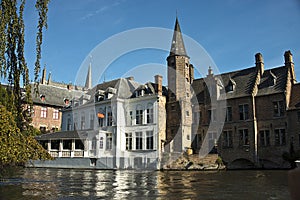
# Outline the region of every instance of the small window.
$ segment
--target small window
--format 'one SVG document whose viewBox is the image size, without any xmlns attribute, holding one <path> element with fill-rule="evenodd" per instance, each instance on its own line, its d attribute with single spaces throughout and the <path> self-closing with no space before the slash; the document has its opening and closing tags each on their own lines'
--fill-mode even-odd
<svg viewBox="0 0 300 200">
<path fill-rule="evenodd" d="M 100 137 L 99 149 L 103 149 L 104 145 L 103 141 L 103 137 Z"/>
<path fill-rule="evenodd" d="M 189 116 L 190 115 L 188 110 L 187 112 L 186 110 L 186 116 Z"/>
<path fill-rule="evenodd" d="M 47 118 L 47 107 L 41 107 L 41 118 Z"/>
<path fill-rule="evenodd" d="M 57 109 L 53 109 L 53 119 L 58 120 L 59 118 L 59 110 Z"/>
</svg>

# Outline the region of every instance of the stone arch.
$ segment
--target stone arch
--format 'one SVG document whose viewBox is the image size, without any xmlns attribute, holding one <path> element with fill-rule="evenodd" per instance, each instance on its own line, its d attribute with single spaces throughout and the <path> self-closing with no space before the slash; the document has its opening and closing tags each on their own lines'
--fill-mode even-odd
<svg viewBox="0 0 300 200">
<path fill-rule="evenodd" d="M 244 158 L 238 158 L 240 159 L 236 159 L 229 163 L 227 167 L 230 169 L 250 169 L 255 167 L 254 163 L 248 159 Z"/>
</svg>

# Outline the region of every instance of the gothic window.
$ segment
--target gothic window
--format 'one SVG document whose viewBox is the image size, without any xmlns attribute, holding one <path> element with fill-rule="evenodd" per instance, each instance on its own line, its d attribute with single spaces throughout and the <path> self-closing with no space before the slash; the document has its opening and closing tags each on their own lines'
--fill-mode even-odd
<svg viewBox="0 0 300 200">
<path fill-rule="evenodd" d="M 241 129 L 240 131 L 239 129 L 240 144 L 240 146 L 249 146 L 249 138 L 248 129 Z"/>
<path fill-rule="evenodd" d="M 275 145 L 278 146 L 282 145 L 286 145 L 286 136 L 285 129 L 275 129 Z"/>
<path fill-rule="evenodd" d="M 282 101 L 275 101 L 277 102 L 273 102 L 274 113 L 274 117 L 280 117 L 284 115 L 284 102 Z"/>
<path fill-rule="evenodd" d="M 249 118 L 249 105 L 247 104 L 242 104 L 244 105 L 239 105 L 239 112 L 240 120 L 248 120 Z"/>
<path fill-rule="evenodd" d="M 225 122 L 233 121 L 232 120 L 232 107 L 227 107 L 226 110 Z"/>
<path fill-rule="evenodd" d="M 233 135 L 231 130 L 227 130 L 223 131 L 223 147 L 226 148 L 232 148 L 233 146 Z"/>
<path fill-rule="evenodd" d="M 270 134 L 269 130 L 261 130 L 260 132 L 259 130 L 260 144 L 262 146 L 270 146 Z"/>
</svg>

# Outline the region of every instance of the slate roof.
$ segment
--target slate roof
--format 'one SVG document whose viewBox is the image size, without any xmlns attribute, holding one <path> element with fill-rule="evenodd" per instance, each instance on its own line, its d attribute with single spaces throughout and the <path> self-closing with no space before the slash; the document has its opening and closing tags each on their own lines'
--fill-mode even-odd
<svg viewBox="0 0 300 200">
<path fill-rule="evenodd" d="M 82 131 L 72 130 L 74 131 L 66 131 L 50 133 L 40 135 L 35 137 L 36 140 L 46 140 L 53 139 L 51 140 L 60 139 L 74 139 L 87 138 L 87 132 L 90 130 Z M 91 129 L 90 131 L 92 131 Z"/>
<path fill-rule="evenodd" d="M 36 93 L 33 84 L 31 88 L 32 90 L 32 99 L 34 104 L 38 104 L 54 106 L 61 107 L 65 106 L 64 100 L 65 98 L 70 99 L 71 99 L 75 96 L 79 96 L 83 94 L 83 92 L 79 90 L 68 90 L 67 87 L 64 88 L 51 85 L 49 85 L 39 84 L 38 89 L 38 94 Z M 43 95 L 45 96 L 45 100 L 43 101 L 42 102 L 41 95 Z"/>
<path fill-rule="evenodd" d="M 184 44 L 180 27 L 177 16 L 176 19 L 174 30 L 172 41 L 170 53 L 170 55 L 168 56 L 179 55 L 187 56 L 187 55 Z"/>
<path fill-rule="evenodd" d="M 280 66 L 282 67 L 272 68 L 274 69 L 265 70 L 262 77 L 261 78 L 260 83 L 258 86 L 258 91 L 257 96 L 260 96 L 284 92 L 286 89 L 287 80 L 288 68 L 284 66 Z M 276 84 L 272 85 L 272 79 L 274 79 L 275 77 L 275 83 Z"/>
<path fill-rule="evenodd" d="M 256 80 L 258 72 L 255 66 L 250 68 L 244 69 L 231 72 L 225 73 L 219 75 L 215 75 L 214 78 L 218 80 L 218 84 L 222 86 L 221 95 L 218 99 L 225 99 L 223 98 L 229 99 L 250 96 L 255 86 Z M 258 86 L 258 91 L 256 96 L 260 96 L 274 94 L 284 92 L 286 88 L 288 69 L 284 66 L 280 66 L 282 67 L 277 67 L 269 70 L 265 70 Z M 199 103 L 204 103 L 206 85 L 205 87 L 205 81 L 207 81 L 207 77 L 203 78 L 195 79 L 192 84 L 192 86 L 196 95 L 197 99 Z M 234 84 L 235 87 L 233 91 L 228 91 L 227 89 L 230 82 Z M 275 79 L 275 85 L 270 84 L 270 80 Z"/>
<path fill-rule="evenodd" d="M 290 110 L 300 109 L 300 83 L 296 83 L 298 84 L 294 84 L 292 87 L 290 102 L 289 109 Z"/>
</svg>

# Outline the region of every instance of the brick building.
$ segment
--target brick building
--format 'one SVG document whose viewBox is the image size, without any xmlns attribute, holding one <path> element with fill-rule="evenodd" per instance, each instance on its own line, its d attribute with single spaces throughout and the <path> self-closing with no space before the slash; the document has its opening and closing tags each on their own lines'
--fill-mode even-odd
<svg viewBox="0 0 300 200">
<path fill-rule="evenodd" d="M 62 83 L 55 82 L 51 80 L 51 72 L 48 76 L 48 80 L 46 80 L 46 69 L 43 69 L 42 77 L 40 82 L 38 85 L 38 93 L 37 93 L 33 84 L 32 85 L 32 97 L 33 103 L 32 116 L 32 120 L 31 125 L 39 130 L 43 133 L 48 132 L 53 132 L 57 131 L 61 129 L 62 115 L 61 109 L 64 107 L 69 105 L 70 101 L 75 95 L 79 95 L 83 93 L 83 88 L 75 87 L 71 85 Z"/>
<path fill-rule="evenodd" d="M 186 52 L 179 25 L 178 19 L 176 19 L 174 32 L 170 54 L 167 59 L 168 67 L 168 80 L 169 90 L 167 104 L 167 138 L 170 145 L 170 152 L 180 151 L 190 147 L 204 156 L 207 152 L 218 152 L 230 168 L 251 168 L 255 167 L 278 168 L 288 167 L 289 163 L 283 160 L 282 156 L 283 152 L 288 152 L 293 142 L 295 149 L 299 149 L 300 141 L 299 129 L 300 125 L 300 86 L 296 82 L 292 54 L 289 50 L 284 53 L 284 65 L 269 69 L 265 69 L 263 57 L 259 52 L 255 56 L 255 63 L 253 67 L 231 72 L 214 75 L 210 67 L 206 77 L 194 79 L 193 67 L 189 62 L 189 58 Z"/>
</svg>

